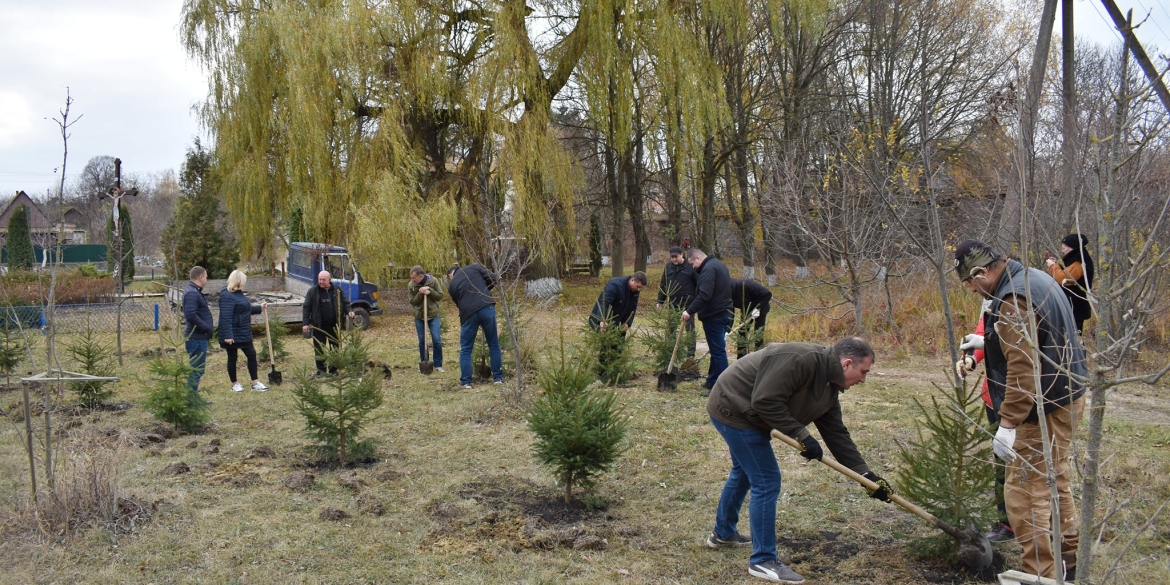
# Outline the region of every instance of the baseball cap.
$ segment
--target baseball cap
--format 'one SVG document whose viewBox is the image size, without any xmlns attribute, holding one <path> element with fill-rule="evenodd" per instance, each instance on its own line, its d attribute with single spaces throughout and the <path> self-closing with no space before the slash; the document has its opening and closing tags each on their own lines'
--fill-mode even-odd
<svg viewBox="0 0 1170 585">
<path fill-rule="evenodd" d="M 978 240 L 969 239 L 960 243 L 955 252 L 955 268 L 960 280 L 965 281 L 971 278 L 971 271 L 977 268 L 985 268 L 1001 256 L 990 245 Z"/>
</svg>

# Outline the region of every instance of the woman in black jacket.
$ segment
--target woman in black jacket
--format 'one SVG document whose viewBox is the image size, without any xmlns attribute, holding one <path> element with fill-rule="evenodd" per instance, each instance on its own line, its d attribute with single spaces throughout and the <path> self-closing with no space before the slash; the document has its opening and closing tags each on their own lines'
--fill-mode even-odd
<svg viewBox="0 0 1170 585">
<path fill-rule="evenodd" d="M 1063 256 L 1059 263 L 1051 257 L 1047 259 L 1047 271 L 1062 287 L 1072 307 L 1078 333 L 1083 333 L 1083 323 L 1092 316 L 1092 307 L 1088 298 L 1088 291 L 1092 290 L 1094 275 L 1094 263 L 1088 252 L 1088 238 L 1081 234 L 1069 234 L 1062 239 L 1061 245 Z"/>
<path fill-rule="evenodd" d="M 226 287 L 221 288 L 219 302 L 218 338 L 220 346 L 227 352 L 227 371 L 232 384 L 232 392 L 242 392 L 244 388 L 237 380 L 236 371 L 238 351 L 242 351 L 246 357 L 252 390 L 262 392 L 268 390 L 267 386 L 260 382 L 257 375 L 258 367 L 251 326 L 251 315 L 258 314 L 266 309 L 266 303 L 252 306 L 242 291 L 247 279 L 243 271 L 235 270 L 229 276 Z"/>
</svg>

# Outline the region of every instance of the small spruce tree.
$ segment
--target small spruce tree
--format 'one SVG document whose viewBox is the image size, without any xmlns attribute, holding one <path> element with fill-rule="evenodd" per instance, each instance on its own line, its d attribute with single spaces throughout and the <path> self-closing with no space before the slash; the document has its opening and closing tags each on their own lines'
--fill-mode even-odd
<svg viewBox="0 0 1170 585">
<path fill-rule="evenodd" d="M 646 318 L 649 324 L 649 330 L 643 334 L 642 340 L 650 350 L 654 363 L 655 371 L 665 371 L 674 352 L 678 331 L 681 324 L 681 315 L 684 309 L 673 307 L 669 301 L 674 289 L 678 288 L 677 283 L 667 282 L 667 301 L 659 307 L 648 313 Z M 696 334 L 694 330 L 684 331 L 682 338 L 678 344 L 680 352 L 675 359 L 676 369 L 686 357 L 686 349 L 692 346 L 695 342 Z"/>
<path fill-rule="evenodd" d="M 10 217 L 8 225 L 7 251 L 9 268 L 13 270 L 30 270 L 34 262 L 34 250 L 31 239 L 28 210 L 27 206 L 21 205 L 14 210 Z"/>
<path fill-rule="evenodd" d="M 628 428 L 627 420 L 614 392 L 607 390 L 589 390 L 593 378 L 586 368 L 581 367 L 581 361 L 566 361 L 562 331 L 560 364 L 545 367 L 539 374 L 539 385 L 545 392 L 531 403 L 527 416 L 528 425 L 537 438 L 533 446 L 535 458 L 553 469 L 564 489 L 565 503 L 572 502 L 574 488 L 588 489 L 594 485 L 596 476 L 611 468 L 615 460 L 624 450 L 624 441 Z"/>
<path fill-rule="evenodd" d="M 631 348 L 624 326 L 614 323 L 611 309 L 607 309 L 607 313 L 604 320 L 609 324 L 603 329 L 594 329 L 587 323 L 583 331 L 586 346 L 596 368 L 596 375 L 608 385 L 615 386 L 630 380 L 636 374 L 637 366 L 633 359 Z"/>
<path fill-rule="evenodd" d="M 296 409 L 304 417 L 306 434 L 317 441 L 320 450 L 327 459 L 335 459 L 343 466 L 352 461 L 362 461 L 374 457 L 374 439 L 360 437 L 384 399 L 381 385 L 383 376 L 369 374 L 364 370 L 370 353 L 359 328 L 352 328 L 347 331 L 340 331 L 339 346 L 326 348 L 323 358 L 328 368 L 336 368 L 337 376 L 313 377 L 306 369 L 299 372 L 292 390 Z"/>
<path fill-rule="evenodd" d="M 113 360 L 115 352 L 109 345 L 102 343 L 100 337 L 92 328 L 91 323 L 87 320 L 86 328 L 65 347 L 66 352 L 82 373 L 102 377 L 110 377 L 114 372 Z M 77 396 L 80 404 L 89 407 L 99 406 L 113 397 L 114 392 L 110 387 L 110 383 L 105 381 L 72 382 L 69 389 Z"/>
<path fill-rule="evenodd" d="M 143 406 L 153 412 L 155 417 L 186 431 L 195 431 L 202 427 L 209 419 L 207 411 L 207 402 L 196 392 L 189 391 L 188 378 L 195 369 L 189 364 L 186 352 L 175 352 L 150 360 L 148 370 L 151 377 L 149 381 L 148 395 Z"/>
<path fill-rule="evenodd" d="M 25 346 L 21 339 L 13 333 L 12 329 L 6 318 L 0 330 L 0 371 L 4 374 L 6 387 L 11 387 L 11 375 L 15 371 L 17 366 L 23 361 L 25 353 Z"/>
<path fill-rule="evenodd" d="M 916 436 L 901 446 L 899 455 L 902 465 L 896 475 L 898 489 L 904 496 L 951 525 L 961 527 L 971 522 L 984 527 L 996 512 L 994 505 L 994 470 L 991 462 L 993 457 L 986 431 L 975 422 L 984 420 L 984 407 L 980 394 L 980 383 L 956 387 L 949 391 L 934 386 L 943 399 L 932 393 L 929 404 L 913 399 L 918 410 Z M 956 542 L 945 534 L 925 538 L 917 549 L 928 556 L 955 558 L 958 551 Z"/>
<path fill-rule="evenodd" d="M 287 329 L 282 323 L 274 323 L 270 325 L 271 333 L 271 341 L 275 355 L 275 361 L 279 362 L 291 354 L 285 347 L 285 339 L 287 335 Z M 269 346 L 265 329 L 263 323 L 253 325 L 253 336 L 260 348 L 256 357 L 262 366 L 264 362 L 269 362 Z"/>
</svg>

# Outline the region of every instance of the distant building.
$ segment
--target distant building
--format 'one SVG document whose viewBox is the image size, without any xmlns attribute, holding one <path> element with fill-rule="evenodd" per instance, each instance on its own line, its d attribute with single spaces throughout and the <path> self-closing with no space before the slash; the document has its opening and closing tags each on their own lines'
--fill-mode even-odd
<svg viewBox="0 0 1170 585">
<path fill-rule="evenodd" d="M 64 221 L 53 226 L 38 205 L 23 191 L 18 191 L 0 211 L 0 246 L 6 245 L 8 232 L 8 224 L 12 214 L 20 205 L 28 208 L 29 225 L 32 242 L 35 246 L 46 247 L 55 246 L 60 235 L 62 244 L 84 244 L 86 240 L 86 231 L 77 229 L 77 221 L 82 215 L 75 209 L 67 207 Z"/>
</svg>

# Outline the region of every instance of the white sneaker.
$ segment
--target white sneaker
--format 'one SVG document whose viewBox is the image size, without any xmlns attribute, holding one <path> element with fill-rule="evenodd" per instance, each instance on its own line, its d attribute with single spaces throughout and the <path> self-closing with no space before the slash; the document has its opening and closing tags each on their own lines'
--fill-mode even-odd
<svg viewBox="0 0 1170 585">
<path fill-rule="evenodd" d="M 445 372 L 444 368 L 440 367 L 436 367 L 435 370 L 436 371 L 440 373 L 445 373 Z"/>
<path fill-rule="evenodd" d="M 244 388 L 242 384 L 237 382 L 233 384 L 232 388 L 231 388 L 233 392 L 243 392 Z"/>
<path fill-rule="evenodd" d="M 467 384 L 459 386 L 461 389 L 465 389 L 469 390 L 472 389 L 472 386 L 468 384 Z"/>
<path fill-rule="evenodd" d="M 257 381 L 252 385 L 251 390 L 259 392 L 264 392 L 268 390 L 268 387 L 262 383 Z"/>
</svg>

